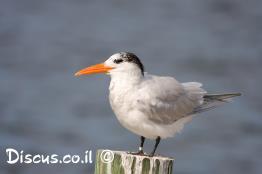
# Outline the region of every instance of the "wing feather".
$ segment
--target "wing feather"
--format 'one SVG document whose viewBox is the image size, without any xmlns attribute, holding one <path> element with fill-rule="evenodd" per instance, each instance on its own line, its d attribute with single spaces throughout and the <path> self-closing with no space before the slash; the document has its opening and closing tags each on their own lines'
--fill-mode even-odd
<svg viewBox="0 0 262 174">
<path fill-rule="evenodd" d="M 150 121 L 160 124 L 171 124 L 179 119 L 184 117 L 188 115 L 193 111 L 195 107 L 199 106 L 203 99 L 202 100 L 203 95 L 199 93 L 204 92 L 201 88 L 201 84 L 192 82 L 183 84 L 179 83 L 175 78 L 169 77 L 149 76 L 141 85 L 137 91 L 139 95 L 137 102 L 137 108 L 147 116 Z"/>
</svg>

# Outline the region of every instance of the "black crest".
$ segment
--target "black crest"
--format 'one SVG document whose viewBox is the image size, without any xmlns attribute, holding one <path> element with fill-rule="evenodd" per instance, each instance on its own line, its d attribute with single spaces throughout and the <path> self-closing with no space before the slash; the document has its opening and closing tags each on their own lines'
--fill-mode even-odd
<svg viewBox="0 0 262 174">
<path fill-rule="evenodd" d="M 119 63 L 126 62 L 130 62 L 136 64 L 140 69 L 143 75 L 144 75 L 144 67 L 140 60 L 134 53 L 126 52 L 121 52 L 119 53 L 121 58 L 119 59 L 114 60 L 114 62 L 118 64 Z"/>
</svg>

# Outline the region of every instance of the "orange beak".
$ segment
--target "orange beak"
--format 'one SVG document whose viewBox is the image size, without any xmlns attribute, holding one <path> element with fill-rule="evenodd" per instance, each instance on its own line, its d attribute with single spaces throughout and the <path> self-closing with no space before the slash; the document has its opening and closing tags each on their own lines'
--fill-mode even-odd
<svg viewBox="0 0 262 174">
<path fill-rule="evenodd" d="M 91 74 L 106 73 L 107 73 L 112 69 L 114 68 L 109 66 L 104 65 L 104 63 L 100 63 L 102 64 L 97 64 L 83 69 L 75 73 L 75 76 L 78 76 Z"/>
</svg>

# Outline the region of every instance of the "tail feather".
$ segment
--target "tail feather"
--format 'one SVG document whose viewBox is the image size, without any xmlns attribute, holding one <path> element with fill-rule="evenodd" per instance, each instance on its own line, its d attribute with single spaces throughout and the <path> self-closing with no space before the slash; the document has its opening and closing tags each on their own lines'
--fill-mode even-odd
<svg viewBox="0 0 262 174">
<path fill-rule="evenodd" d="M 228 93 L 226 94 L 207 94 L 203 96 L 203 104 L 194 109 L 193 113 L 198 113 L 202 112 L 207 111 L 221 105 L 221 104 L 229 102 L 234 97 L 241 96 L 241 93 Z"/>
<path fill-rule="evenodd" d="M 227 100 L 237 96 L 241 96 L 241 93 L 228 93 L 226 94 L 207 94 L 203 97 L 204 99 L 204 101 L 210 101 L 214 100 L 223 101 L 227 101 Z"/>
</svg>

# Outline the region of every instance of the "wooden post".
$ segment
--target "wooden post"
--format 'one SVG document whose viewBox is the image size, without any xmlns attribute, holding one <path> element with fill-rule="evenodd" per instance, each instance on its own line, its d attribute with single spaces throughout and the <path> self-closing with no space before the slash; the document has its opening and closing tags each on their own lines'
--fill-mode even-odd
<svg viewBox="0 0 262 174">
<path fill-rule="evenodd" d="M 95 174 L 172 174 L 172 170 L 173 164 L 174 159 L 166 157 L 156 156 L 152 157 L 136 155 L 133 155 L 126 152 L 121 151 L 99 150 L 98 150 L 96 154 Z"/>
</svg>

